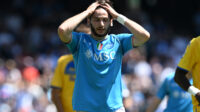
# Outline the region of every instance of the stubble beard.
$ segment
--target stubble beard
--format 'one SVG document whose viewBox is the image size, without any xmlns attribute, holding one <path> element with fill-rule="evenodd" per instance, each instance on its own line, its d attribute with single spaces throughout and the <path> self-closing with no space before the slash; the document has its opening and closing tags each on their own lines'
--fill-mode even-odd
<svg viewBox="0 0 200 112">
<path fill-rule="evenodd" d="M 102 34 L 98 34 L 95 30 L 95 29 L 91 23 L 90 24 L 92 34 L 98 37 L 105 37 L 110 31 L 110 25 L 107 29 L 106 32 Z"/>
</svg>

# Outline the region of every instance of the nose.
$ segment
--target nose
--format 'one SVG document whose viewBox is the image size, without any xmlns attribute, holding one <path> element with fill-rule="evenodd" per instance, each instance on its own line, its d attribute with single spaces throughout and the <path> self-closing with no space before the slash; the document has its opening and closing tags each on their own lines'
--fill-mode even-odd
<svg viewBox="0 0 200 112">
<path fill-rule="evenodd" d="M 102 20 L 100 20 L 100 26 L 104 26 L 104 21 Z"/>
</svg>

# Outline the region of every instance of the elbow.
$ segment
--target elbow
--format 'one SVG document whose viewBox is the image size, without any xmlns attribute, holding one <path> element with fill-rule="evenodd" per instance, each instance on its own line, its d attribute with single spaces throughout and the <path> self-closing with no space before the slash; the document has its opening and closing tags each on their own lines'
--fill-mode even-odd
<svg viewBox="0 0 200 112">
<path fill-rule="evenodd" d="M 69 28 L 64 28 L 61 26 L 60 25 L 57 31 L 59 36 L 59 37 L 62 42 L 68 43 L 70 39 L 69 37 L 70 37 L 71 30 L 70 32 Z"/>
<path fill-rule="evenodd" d="M 148 31 L 146 35 L 149 40 L 150 38 L 150 33 Z"/>
<path fill-rule="evenodd" d="M 60 40 L 64 42 L 65 38 L 64 40 L 64 29 L 63 29 L 59 27 L 58 30 L 58 35 L 60 39 Z"/>
<path fill-rule="evenodd" d="M 72 29 L 70 27 L 66 26 L 64 26 L 60 25 L 57 30 L 57 31 L 60 37 L 61 34 L 61 36 L 66 35 L 72 32 Z"/>
<path fill-rule="evenodd" d="M 149 32 L 145 32 L 145 41 L 148 41 L 150 38 L 150 33 Z"/>
<path fill-rule="evenodd" d="M 147 42 L 150 38 L 150 33 L 148 32 L 146 32 L 143 34 L 143 38 L 141 42 L 143 42 L 140 44 L 143 44 Z"/>
<path fill-rule="evenodd" d="M 146 31 L 141 34 L 143 35 L 140 35 L 141 43 L 142 44 L 143 44 L 149 40 L 150 38 L 150 33 L 147 31 Z"/>
<path fill-rule="evenodd" d="M 57 31 L 59 35 L 63 35 L 65 31 L 63 27 L 59 26 Z"/>
</svg>

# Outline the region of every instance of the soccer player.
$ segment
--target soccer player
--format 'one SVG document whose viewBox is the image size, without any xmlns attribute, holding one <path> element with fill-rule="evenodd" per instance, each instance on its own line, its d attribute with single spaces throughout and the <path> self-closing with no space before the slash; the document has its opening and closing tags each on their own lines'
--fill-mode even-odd
<svg viewBox="0 0 200 112">
<path fill-rule="evenodd" d="M 59 58 L 57 64 L 56 68 L 54 72 L 54 75 L 51 82 L 52 94 L 51 92 L 52 98 L 52 100 L 56 106 L 58 112 L 74 112 L 72 108 L 72 98 L 74 86 L 75 80 L 75 70 L 74 65 L 73 58 L 72 54 L 66 54 L 68 55 L 64 55 Z M 78 25 L 79 26 L 75 29 L 77 33 L 78 32 L 84 32 L 88 34 L 92 33 L 90 29 L 86 24 L 82 23 Z"/>
<path fill-rule="evenodd" d="M 156 96 L 153 97 L 146 111 L 147 112 L 155 112 L 155 111 L 165 96 L 168 96 L 167 102 L 167 106 L 164 112 L 193 112 L 192 106 L 192 102 L 190 94 L 178 86 L 178 84 L 174 81 L 174 77 L 175 73 L 173 73 L 171 74 L 165 78 L 164 82 L 161 85 L 156 95 Z M 191 83 L 192 83 L 191 76 L 191 74 L 188 74 L 187 76 Z"/>
<path fill-rule="evenodd" d="M 192 39 L 190 43 L 187 47 L 185 53 L 181 59 L 176 70 L 175 76 L 174 78 L 175 80 L 179 85 L 181 87 L 186 91 L 187 91 L 192 94 L 193 111 L 196 112 L 200 112 L 200 105 L 199 107 L 200 101 L 200 67 L 200 36 L 197 37 Z M 193 87 L 190 83 L 186 77 L 186 74 L 189 72 L 193 73 L 192 74 L 193 82 Z"/>
<path fill-rule="evenodd" d="M 57 65 L 55 70 L 54 75 L 51 82 L 52 93 L 52 100 L 56 106 L 58 112 L 73 112 L 72 105 L 72 97 L 75 80 L 76 75 L 75 74 L 75 70 L 74 65 L 73 58 L 72 54 L 68 54 L 68 55 L 61 56 L 58 60 Z"/>
<path fill-rule="evenodd" d="M 128 51 L 134 47 L 144 44 L 150 37 L 150 34 L 142 26 L 115 11 L 109 4 L 108 1 L 102 3 L 94 2 L 84 11 L 66 20 L 59 26 L 58 31 L 59 36 L 62 41 L 66 44 L 73 55 L 76 73 L 76 77 L 72 103 L 73 105 L 73 109 L 77 111 L 94 112 L 125 112 L 122 102 L 122 93 L 121 74 L 121 70 L 122 56 Z M 132 34 L 112 34 L 108 35 L 110 27 L 112 24 L 113 20 L 116 20 L 120 23 L 128 28 Z M 91 29 L 91 35 L 84 33 L 80 33 L 74 32 L 74 28 L 82 21 L 87 18 L 88 23 Z"/>
</svg>

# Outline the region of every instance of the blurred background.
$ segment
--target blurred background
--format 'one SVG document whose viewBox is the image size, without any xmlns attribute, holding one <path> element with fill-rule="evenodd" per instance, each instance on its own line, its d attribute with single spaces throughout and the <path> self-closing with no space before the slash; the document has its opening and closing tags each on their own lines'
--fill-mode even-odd
<svg viewBox="0 0 200 112">
<path fill-rule="evenodd" d="M 56 112 L 56 110 L 50 99 L 50 83 L 58 58 L 62 55 L 70 53 L 67 48 L 59 39 L 57 32 L 58 26 L 66 19 L 85 10 L 94 0 L 3 0 L 0 4 L 0 112 Z M 123 93 L 126 99 L 124 102 L 127 112 L 144 112 L 148 103 L 159 87 L 164 78 L 175 70 L 177 64 L 183 54 L 186 47 L 192 37 L 197 37 L 200 33 L 200 0 L 113 0 L 115 10 L 120 13 L 137 22 L 147 29 L 151 33 L 151 38 L 144 46 L 136 48 L 124 55 L 123 62 L 123 66 L 122 70 L 123 76 L 123 80 L 127 88 Z M 114 26 L 110 33 L 114 33 L 129 32 L 126 28 L 114 21 Z M 158 112 L 162 112 L 165 107 L 165 100 L 156 111 Z"/>
</svg>

